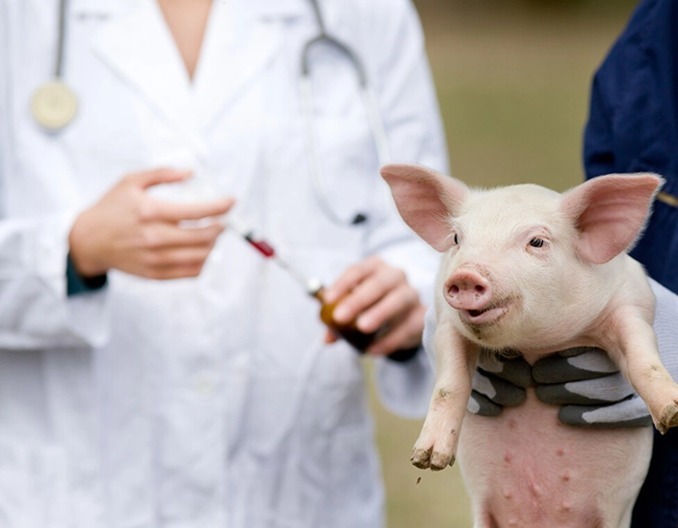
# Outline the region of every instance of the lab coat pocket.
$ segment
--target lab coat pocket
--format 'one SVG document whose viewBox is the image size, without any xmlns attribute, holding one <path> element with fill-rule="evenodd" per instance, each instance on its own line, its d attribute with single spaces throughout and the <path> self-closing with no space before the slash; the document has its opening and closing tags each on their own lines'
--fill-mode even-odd
<svg viewBox="0 0 678 528">
<path fill-rule="evenodd" d="M 69 504 L 67 485 L 68 479 L 65 453 L 58 447 L 44 445 L 40 446 L 28 445 L 23 440 L 12 438 L 1 438 L 0 443 L 0 526 L 28 528 L 69 528 L 73 526 Z"/>
<path fill-rule="evenodd" d="M 313 127 L 314 139 L 309 146 L 311 156 L 309 166 L 309 175 L 317 203 L 324 216 L 336 223 L 344 224 L 348 229 L 374 219 L 379 177 L 379 165 L 374 141 L 365 120 L 355 116 L 342 118 L 324 116 L 315 119 Z M 312 143 L 317 148 L 311 149 Z"/>
</svg>

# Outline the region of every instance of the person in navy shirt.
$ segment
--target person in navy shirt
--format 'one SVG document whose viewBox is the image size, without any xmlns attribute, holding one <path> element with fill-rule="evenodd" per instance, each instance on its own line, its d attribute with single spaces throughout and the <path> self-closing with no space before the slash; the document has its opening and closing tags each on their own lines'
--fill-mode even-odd
<svg viewBox="0 0 678 528">
<path fill-rule="evenodd" d="M 638 5 L 627 26 L 615 43 L 595 75 L 592 88 L 589 118 L 585 129 L 583 154 L 586 177 L 590 178 L 609 173 L 654 172 L 664 177 L 666 182 L 657 198 L 652 215 L 643 236 L 630 254 L 644 265 L 651 278 L 678 294 L 678 0 L 644 0 Z M 678 430 L 673 429 L 663 437 L 655 431 L 654 451 L 650 470 L 635 506 L 632 524 L 633 528 L 676 528 L 678 524 Z"/>
</svg>

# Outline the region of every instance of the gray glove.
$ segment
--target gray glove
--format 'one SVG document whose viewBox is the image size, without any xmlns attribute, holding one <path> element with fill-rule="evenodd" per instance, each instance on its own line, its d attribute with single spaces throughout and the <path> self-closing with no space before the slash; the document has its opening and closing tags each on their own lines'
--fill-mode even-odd
<svg viewBox="0 0 678 528">
<path fill-rule="evenodd" d="M 521 404 L 525 398 L 525 387 L 535 385 L 537 397 L 545 403 L 561 406 L 559 417 L 562 422 L 570 425 L 598 427 L 630 427 L 651 425 L 652 421 L 644 402 L 640 399 L 604 351 L 592 348 L 575 348 L 538 360 L 531 369 L 521 356 L 514 359 L 496 359 L 487 354 L 482 356 L 473 381 L 473 391 L 467 407 L 470 412 L 485 416 L 495 416 L 501 413 L 503 407 Z"/>
<path fill-rule="evenodd" d="M 562 422 L 571 425 L 602 428 L 607 427 L 635 427 L 652 425 L 652 421 L 646 406 L 604 351 L 593 348 L 578 348 L 564 351 L 537 361 L 533 366 L 532 373 L 535 380 L 537 398 L 546 403 L 561 406 L 559 417 Z"/>
<path fill-rule="evenodd" d="M 469 412 L 484 416 L 496 416 L 500 414 L 504 406 L 516 406 L 522 404 L 526 398 L 526 387 L 533 385 L 530 365 L 520 356 L 513 358 L 498 357 L 491 352 L 483 351 L 480 356 L 478 365 L 472 383 L 472 392 L 466 408 Z"/>
</svg>

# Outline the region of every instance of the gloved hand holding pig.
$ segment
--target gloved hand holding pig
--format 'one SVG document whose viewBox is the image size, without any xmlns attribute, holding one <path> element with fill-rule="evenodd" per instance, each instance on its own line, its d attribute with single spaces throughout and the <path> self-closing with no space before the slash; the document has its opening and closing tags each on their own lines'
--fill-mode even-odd
<svg viewBox="0 0 678 528">
<path fill-rule="evenodd" d="M 563 351 L 539 360 L 532 367 L 520 356 L 509 358 L 500 358 L 490 355 L 482 355 L 473 378 L 472 392 L 467 407 L 468 411 L 483 416 L 498 416 L 505 406 L 521 405 L 526 399 L 525 387 L 534 386 L 537 397 L 545 403 L 560 406 L 559 419 L 567 425 L 599 428 L 632 427 L 646 426 L 652 423 L 647 406 L 605 352 L 601 349 L 582 347 Z M 662 362 L 674 379 L 678 379 L 678 296 L 650 278 L 650 285 L 656 299 L 654 329 Z M 436 326 L 435 310 L 428 309 L 424 334 L 424 346 L 430 357 L 433 353 L 432 339 Z"/>
</svg>

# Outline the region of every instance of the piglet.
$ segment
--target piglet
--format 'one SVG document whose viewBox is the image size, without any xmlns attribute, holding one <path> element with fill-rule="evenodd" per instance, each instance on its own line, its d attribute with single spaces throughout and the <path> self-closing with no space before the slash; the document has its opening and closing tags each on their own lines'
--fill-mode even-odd
<svg viewBox="0 0 678 528">
<path fill-rule="evenodd" d="M 557 418 L 558 408 L 540 402 L 530 387 L 525 404 L 504 410 L 500 417 L 486 418 L 465 412 L 479 353 L 522 355 L 528 363 L 567 348 L 590 346 L 605 349 L 647 405 L 658 431 L 678 425 L 678 387 L 661 363 L 653 330 L 654 298 L 642 266 L 625 253 L 643 230 L 653 198 L 663 179 L 653 174 L 610 175 L 592 179 L 562 194 L 537 185 L 516 185 L 486 190 L 472 189 L 457 180 L 414 165 L 387 165 L 380 172 L 391 188 L 400 215 L 417 234 L 443 255 L 434 291 L 437 325 L 433 340 L 436 374 L 435 388 L 423 427 L 411 459 L 416 467 L 440 470 L 458 460 L 472 503 L 476 528 L 569 528 L 628 527 L 632 509 L 651 457 L 652 428 L 586 429 L 562 425 Z"/>
</svg>

